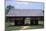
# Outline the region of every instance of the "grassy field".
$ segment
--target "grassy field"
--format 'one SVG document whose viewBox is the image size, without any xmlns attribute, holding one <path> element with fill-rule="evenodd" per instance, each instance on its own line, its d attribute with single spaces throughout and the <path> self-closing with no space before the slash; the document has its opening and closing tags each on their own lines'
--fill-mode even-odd
<svg viewBox="0 0 46 31">
<path fill-rule="evenodd" d="M 22 30 L 33 29 L 39 29 L 44 27 L 41 25 L 37 25 L 25 26 L 16 26 L 12 25 L 9 23 L 5 23 L 6 27 L 5 25 L 5 31 L 17 30 Z"/>
</svg>

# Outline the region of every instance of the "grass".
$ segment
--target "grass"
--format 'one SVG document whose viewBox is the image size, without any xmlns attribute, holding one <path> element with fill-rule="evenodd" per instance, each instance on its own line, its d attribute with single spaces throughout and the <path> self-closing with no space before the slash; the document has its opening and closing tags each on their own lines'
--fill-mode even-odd
<svg viewBox="0 0 46 31">
<path fill-rule="evenodd" d="M 6 27 L 5 25 L 5 31 L 17 30 L 22 30 L 33 29 L 39 29 L 44 27 L 42 25 L 38 25 L 26 26 L 15 26 L 10 24 L 10 22 L 5 23 Z"/>
</svg>

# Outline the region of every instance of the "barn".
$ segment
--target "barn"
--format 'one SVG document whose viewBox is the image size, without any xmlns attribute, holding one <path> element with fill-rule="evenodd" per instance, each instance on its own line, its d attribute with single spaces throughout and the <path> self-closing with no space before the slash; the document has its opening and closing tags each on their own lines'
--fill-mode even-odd
<svg viewBox="0 0 46 31">
<path fill-rule="evenodd" d="M 44 24 L 44 14 L 42 9 L 16 9 L 16 8 L 14 8 L 9 11 L 8 14 L 6 14 L 6 16 L 8 21 L 14 22 L 15 27 L 16 25 L 38 25 L 39 23 L 40 22 L 41 24 Z M 39 21 L 43 21 L 43 23 Z M 27 8 L 29 7 L 26 6 Z M 26 4 L 27 5 L 27 4 Z M 18 7 L 19 7 L 19 6 Z M 23 7 L 22 7 L 23 8 Z"/>
</svg>

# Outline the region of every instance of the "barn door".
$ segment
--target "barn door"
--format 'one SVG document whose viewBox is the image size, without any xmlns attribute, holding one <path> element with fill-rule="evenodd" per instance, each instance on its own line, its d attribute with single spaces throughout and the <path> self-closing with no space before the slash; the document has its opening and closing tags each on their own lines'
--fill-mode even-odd
<svg viewBox="0 0 46 31">
<path fill-rule="evenodd" d="M 31 25 L 38 25 L 38 20 L 31 20 Z"/>
<path fill-rule="evenodd" d="M 35 25 L 38 25 L 38 20 L 35 20 Z"/>
<path fill-rule="evenodd" d="M 30 25 L 30 18 L 25 18 L 24 24 L 26 25 Z"/>
<path fill-rule="evenodd" d="M 24 21 L 23 18 L 17 18 L 15 21 L 15 25 L 20 25 L 20 26 L 24 25 Z"/>
</svg>

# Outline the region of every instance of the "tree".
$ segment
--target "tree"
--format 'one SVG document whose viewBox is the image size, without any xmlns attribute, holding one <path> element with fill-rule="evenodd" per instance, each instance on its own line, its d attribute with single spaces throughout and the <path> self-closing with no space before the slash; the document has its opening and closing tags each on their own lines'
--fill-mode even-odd
<svg viewBox="0 0 46 31">
<path fill-rule="evenodd" d="M 8 6 L 7 6 L 5 10 L 5 14 L 9 14 L 7 13 L 13 8 L 15 7 L 10 5 Z"/>
<path fill-rule="evenodd" d="M 9 9 L 9 10 L 15 7 L 12 6 L 10 5 L 6 7 Z"/>
<path fill-rule="evenodd" d="M 14 6 L 8 5 L 7 7 L 6 5 L 5 11 L 5 15 L 7 15 L 9 11 L 13 8 L 14 8 Z M 8 19 L 7 16 L 6 18 L 5 16 L 7 22 Z"/>
</svg>

